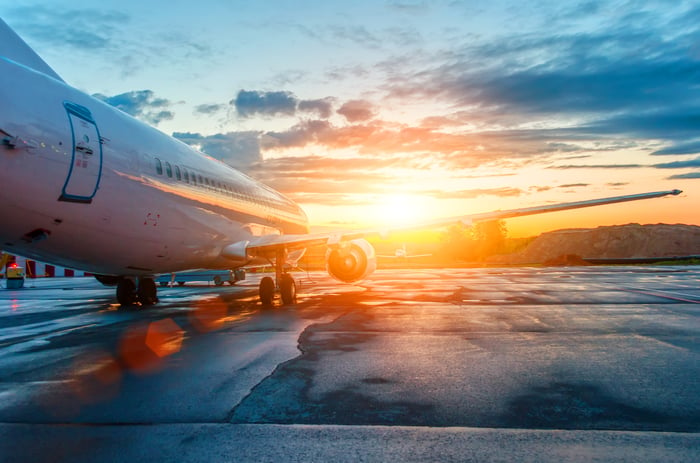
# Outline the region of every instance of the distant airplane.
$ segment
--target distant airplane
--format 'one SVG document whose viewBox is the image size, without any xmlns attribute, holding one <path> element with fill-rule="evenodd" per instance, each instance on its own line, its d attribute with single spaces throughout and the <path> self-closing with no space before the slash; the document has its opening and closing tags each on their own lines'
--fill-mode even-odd
<svg viewBox="0 0 700 463">
<path fill-rule="evenodd" d="M 427 257 L 433 256 L 430 254 L 409 254 L 406 247 L 406 243 L 403 243 L 401 248 L 397 248 L 394 255 L 378 255 L 376 256 L 382 258 L 405 259 Z"/>
<path fill-rule="evenodd" d="M 258 288 L 262 304 L 271 304 L 278 287 L 284 305 L 296 302 L 296 284 L 284 265 L 294 266 L 309 246 L 325 246 L 328 274 L 345 283 L 365 278 L 376 269 L 376 253 L 365 237 L 381 233 L 377 230 L 310 233 L 307 217 L 300 207 L 279 192 L 210 157 L 107 104 L 70 86 L 0 19 L 0 244 L 0 248 L 23 256 L 93 273 L 103 284 L 116 285 L 117 301 L 123 305 L 157 303 L 156 275 L 192 269 L 230 269 L 259 264 L 274 264 L 275 278 L 263 277 Z M 428 226 L 504 218 L 679 194 L 679 189 L 449 218 L 423 225 Z"/>
</svg>

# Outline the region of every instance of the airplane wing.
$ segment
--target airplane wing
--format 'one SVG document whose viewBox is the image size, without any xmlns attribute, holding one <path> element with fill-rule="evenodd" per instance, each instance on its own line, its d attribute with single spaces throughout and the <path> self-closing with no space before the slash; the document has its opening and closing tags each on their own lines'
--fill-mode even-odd
<svg viewBox="0 0 700 463">
<path fill-rule="evenodd" d="M 387 229 L 374 228 L 359 230 L 342 231 L 327 233 L 315 233 L 296 235 L 267 235 L 256 237 L 249 241 L 233 244 L 223 249 L 222 256 L 234 259 L 242 259 L 247 255 L 272 256 L 280 249 L 293 250 L 323 245 L 329 246 L 338 245 L 351 240 L 376 236 L 386 236 L 391 232 L 444 227 L 459 223 L 467 225 L 477 222 L 502 219 L 581 208 L 661 197 L 671 195 L 678 195 L 683 191 L 676 189 L 672 190 L 653 192 L 563 203 L 559 203 L 518 209 L 502 210 L 451 217 L 414 225 Z"/>
</svg>

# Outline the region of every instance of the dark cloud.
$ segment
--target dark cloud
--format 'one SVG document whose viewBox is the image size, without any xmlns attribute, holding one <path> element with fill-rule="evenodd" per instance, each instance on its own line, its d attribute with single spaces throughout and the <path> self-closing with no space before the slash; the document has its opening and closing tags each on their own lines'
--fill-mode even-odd
<svg viewBox="0 0 700 463">
<path fill-rule="evenodd" d="M 369 102 L 365 100 L 352 100 L 343 104 L 337 111 L 337 113 L 343 115 L 350 123 L 369 120 L 374 116 L 374 106 Z"/>
<path fill-rule="evenodd" d="M 230 104 L 234 106 L 239 116 L 246 118 L 256 116 L 270 117 L 275 116 L 295 116 L 298 112 L 315 114 L 322 119 L 326 119 L 331 116 L 333 108 L 333 98 L 328 97 L 319 99 L 307 100 L 299 100 L 293 93 L 285 91 L 254 91 L 240 90 L 235 99 L 231 100 Z"/>
<path fill-rule="evenodd" d="M 315 113 L 319 118 L 323 119 L 327 119 L 331 116 L 333 107 L 333 99 L 329 98 L 322 99 L 310 100 L 305 100 L 299 101 L 298 106 L 298 111 L 302 112 L 311 113 Z"/>
<path fill-rule="evenodd" d="M 101 94 L 94 94 L 93 97 L 101 100 L 137 118 L 156 125 L 164 120 L 170 120 L 174 118 L 174 113 L 168 109 L 173 105 L 169 100 L 162 98 L 157 98 L 152 90 L 141 90 L 135 91 L 127 92 L 113 96 L 108 96 Z"/>
<path fill-rule="evenodd" d="M 221 111 L 226 109 L 227 106 L 223 104 L 202 104 L 195 107 L 195 113 L 203 114 L 208 115 L 214 114 Z"/>
<path fill-rule="evenodd" d="M 653 155 L 676 155 L 695 154 L 700 153 L 700 141 L 695 140 L 685 143 L 675 144 L 666 148 L 650 153 Z"/>
<path fill-rule="evenodd" d="M 700 172 L 691 172 L 691 173 L 673 175 L 673 176 L 668 177 L 666 178 L 672 180 L 675 179 L 700 179 Z"/>
<path fill-rule="evenodd" d="M 174 137 L 192 146 L 209 155 L 245 172 L 249 171 L 252 165 L 262 160 L 259 140 L 260 136 L 260 132 L 245 131 L 247 132 L 234 132 L 204 136 L 198 133 L 177 132 L 173 133 Z"/>
<path fill-rule="evenodd" d="M 281 115 L 292 116 L 295 114 L 298 101 L 294 95 L 290 92 L 284 91 L 273 91 L 269 92 L 240 90 L 235 99 L 231 100 L 230 104 L 234 105 L 237 112 L 241 117 L 250 117 L 258 115 L 265 116 L 277 116 Z"/>
<path fill-rule="evenodd" d="M 587 187 L 591 185 L 587 183 L 574 183 L 572 184 L 565 184 L 556 186 L 556 188 L 568 188 Z"/>
<path fill-rule="evenodd" d="M 700 52 L 697 45 L 700 35 L 700 23 L 687 18 L 700 18 L 700 7 L 668 9 L 665 16 L 649 10 L 636 9 L 628 14 L 618 9 L 599 27 L 590 32 L 562 33 L 565 27 L 545 28 L 556 33 L 511 33 L 487 42 L 472 38 L 462 46 L 456 45 L 441 55 L 442 64 L 428 64 L 417 71 L 411 67 L 416 60 L 387 62 L 387 97 L 403 101 L 444 101 L 463 114 L 457 120 L 470 121 L 473 126 L 513 129 L 541 121 L 551 127 L 553 121 L 560 120 L 559 126 L 545 131 L 538 128 L 524 130 L 544 144 L 550 135 L 555 135 L 558 144 L 542 147 L 550 149 L 580 151 L 574 140 L 633 139 L 639 143 L 666 140 L 674 145 L 655 154 L 687 154 L 698 151 L 697 129 L 700 125 L 700 93 L 696 92 L 700 71 Z M 548 18 L 569 27 L 583 16 L 595 14 L 602 9 L 600 2 L 585 2 L 572 8 L 567 5 Z M 454 118 L 428 120 L 430 125 L 454 123 Z"/>
<path fill-rule="evenodd" d="M 656 168 L 667 169 L 687 168 L 691 168 L 700 167 L 700 157 L 694 159 L 688 160 L 671 162 L 652 165 Z"/>
</svg>

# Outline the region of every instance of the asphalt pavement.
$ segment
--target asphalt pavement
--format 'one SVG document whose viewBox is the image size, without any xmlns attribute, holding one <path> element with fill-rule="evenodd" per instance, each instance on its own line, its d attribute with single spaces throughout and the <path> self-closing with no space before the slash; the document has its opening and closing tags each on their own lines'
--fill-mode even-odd
<svg viewBox="0 0 700 463">
<path fill-rule="evenodd" d="M 231 287 L 199 283 L 159 289 L 160 304 L 152 308 L 122 310 L 115 304 L 114 291 L 89 278 L 28 280 L 23 290 L 0 289 L 0 461 L 304 461 L 700 461 L 700 268 L 695 266 L 622 266 L 608 267 L 406 270 L 380 271 L 356 286 L 336 283 L 323 273 L 296 273 L 300 299 L 295 306 L 264 308 L 257 301 L 257 274 Z"/>
</svg>

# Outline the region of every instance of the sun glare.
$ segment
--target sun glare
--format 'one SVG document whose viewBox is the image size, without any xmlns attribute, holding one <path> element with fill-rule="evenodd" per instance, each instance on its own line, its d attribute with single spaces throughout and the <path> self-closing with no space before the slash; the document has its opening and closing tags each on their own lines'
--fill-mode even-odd
<svg viewBox="0 0 700 463">
<path fill-rule="evenodd" d="M 373 215 L 377 224 L 389 226 L 399 226 L 415 224 L 426 220 L 427 205 L 425 198 L 417 195 L 403 194 L 389 194 L 381 197 L 374 206 Z"/>
</svg>

